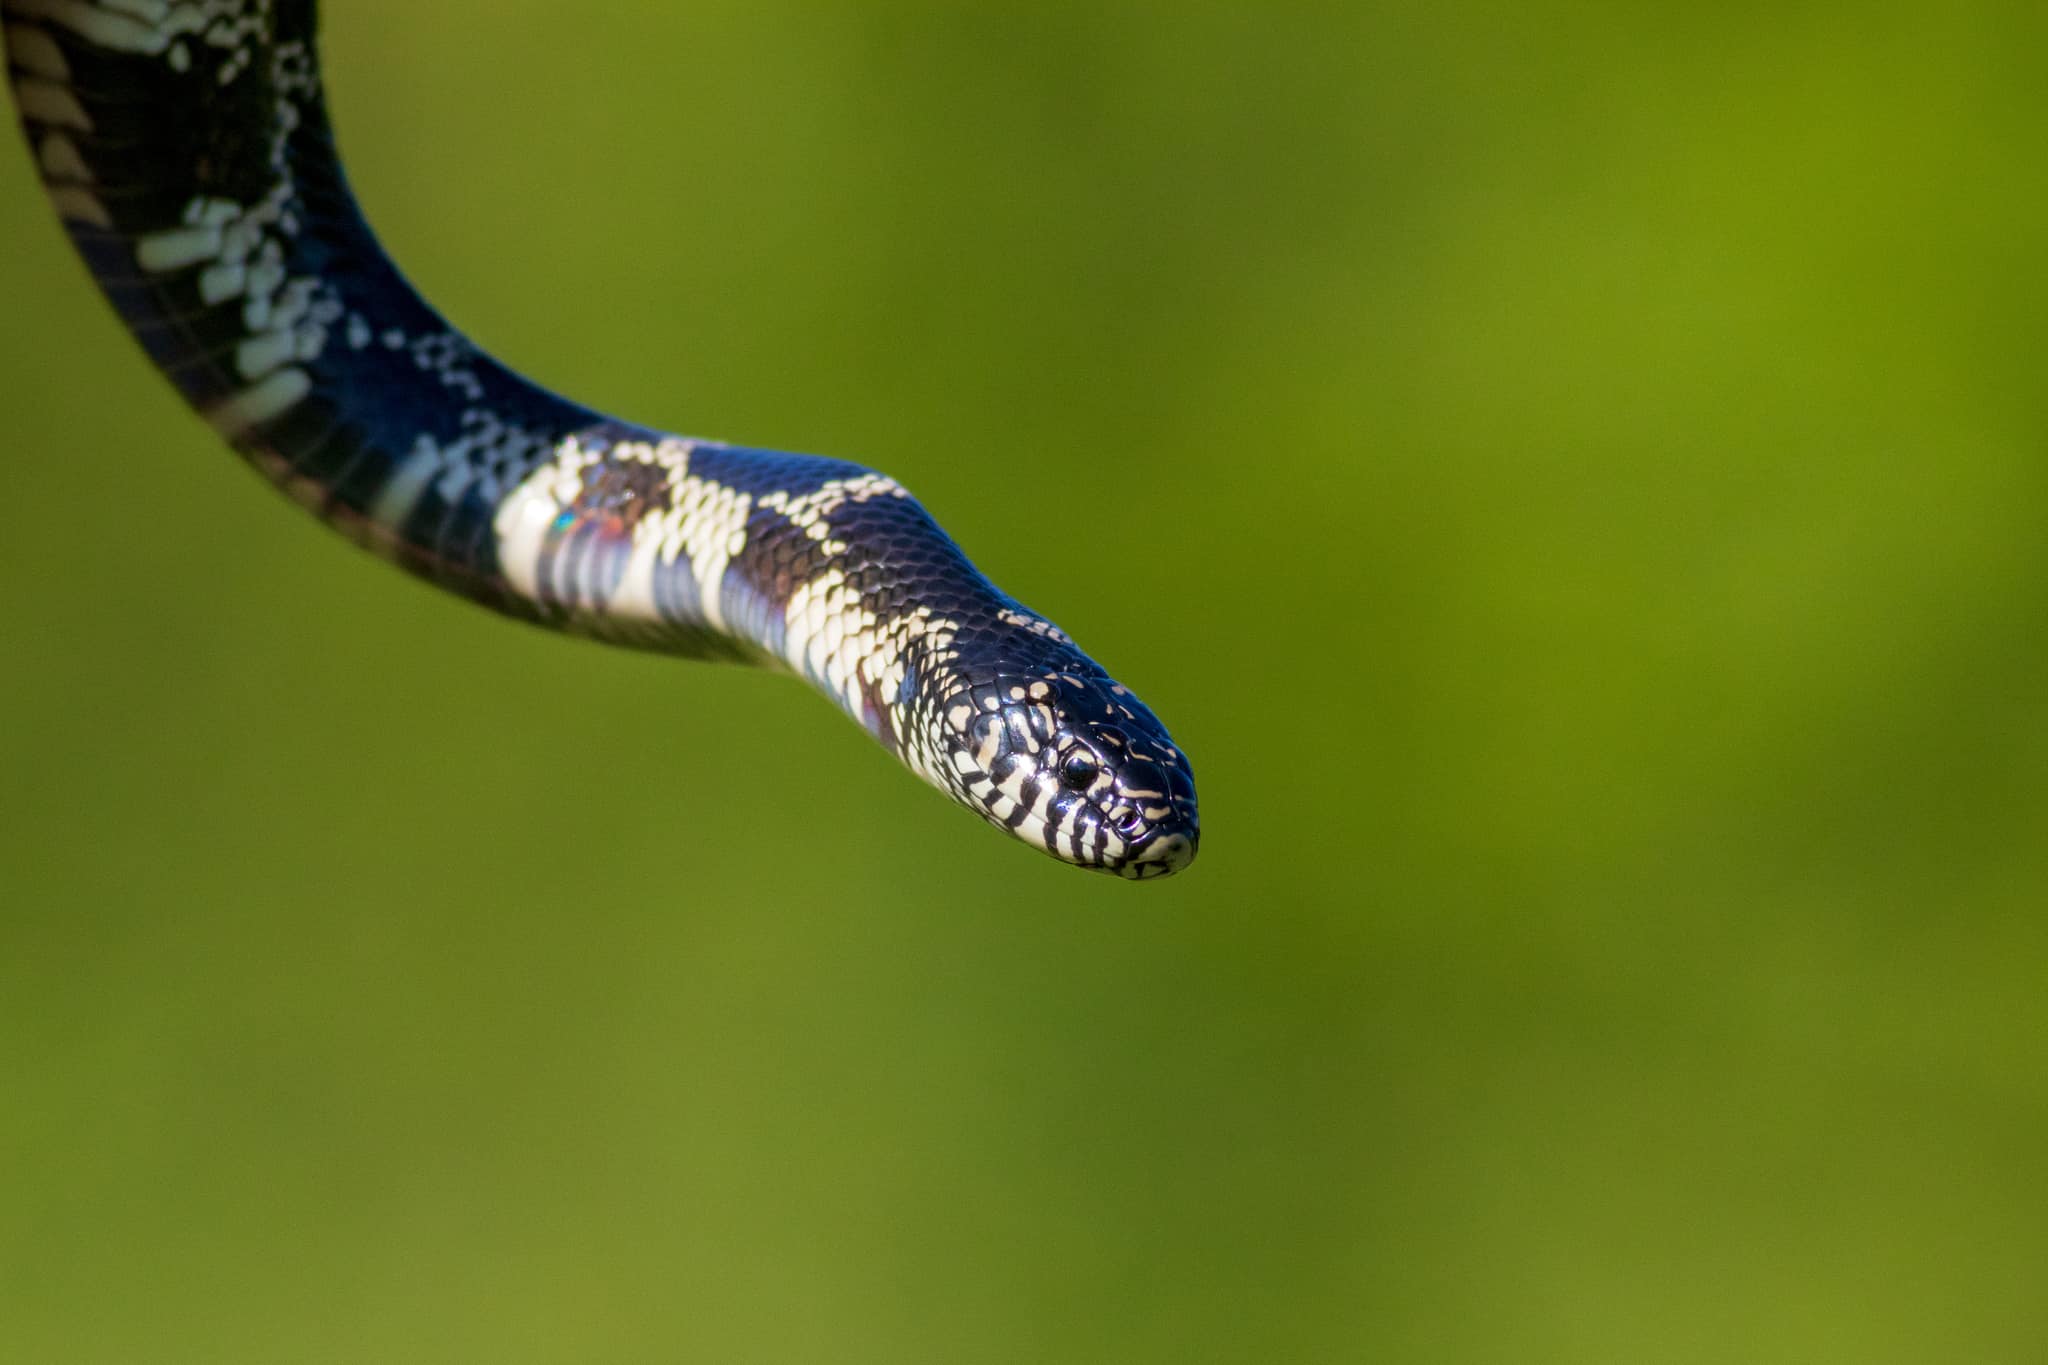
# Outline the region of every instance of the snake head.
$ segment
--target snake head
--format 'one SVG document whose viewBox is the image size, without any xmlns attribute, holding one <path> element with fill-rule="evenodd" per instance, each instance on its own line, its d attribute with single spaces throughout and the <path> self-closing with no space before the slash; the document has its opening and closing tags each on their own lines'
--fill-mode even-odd
<svg viewBox="0 0 2048 1365">
<path fill-rule="evenodd" d="M 1191 767 L 1158 719 L 1137 697 L 1062 640 L 1063 649 L 1027 661 L 1011 658 L 957 674 L 937 707 L 934 762 L 924 774 L 988 821 L 1066 862 L 1136 880 L 1168 875 L 1188 865 L 1199 847 L 1199 820 Z"/>
</svg>

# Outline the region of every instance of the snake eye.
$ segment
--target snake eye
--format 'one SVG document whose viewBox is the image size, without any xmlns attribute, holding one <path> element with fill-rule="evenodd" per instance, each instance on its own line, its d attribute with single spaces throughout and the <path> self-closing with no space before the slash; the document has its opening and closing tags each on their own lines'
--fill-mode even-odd
<svg viewBox="0 0 2048 1365">
<path fill-rule="evenodd" d="M 1100 772 L 1100 766 L 1090 755 L 1078 751 L 1069 755 L 1061 764 L 1060 777 L 1063 786 L 1072 791 L 1083 792 L 1093 785 Z"/>
</svg>

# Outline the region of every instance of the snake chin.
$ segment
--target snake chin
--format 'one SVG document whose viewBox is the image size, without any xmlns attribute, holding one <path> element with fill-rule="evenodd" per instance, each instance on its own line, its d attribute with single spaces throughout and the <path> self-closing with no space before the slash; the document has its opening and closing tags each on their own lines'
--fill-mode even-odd
<svg viewBox="0 0 2048 1365">
<path fill-rule="evenodd" d="M 1169 875 L 1183 869 L 1193 861 L 1199 846 L 1199 825 L 1191 817 L 1184 828 L 1158 828 L 1127 850 L 1126 857 L 1111 869 L 1127 879 L 1140 880 Z"/>
</svg>

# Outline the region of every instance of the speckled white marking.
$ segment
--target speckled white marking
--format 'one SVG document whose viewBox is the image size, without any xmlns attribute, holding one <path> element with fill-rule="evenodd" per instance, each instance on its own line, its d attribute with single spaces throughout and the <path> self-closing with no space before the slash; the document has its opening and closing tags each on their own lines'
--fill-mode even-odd
<svg viewBox="0 0 2048 1365">
<path fill-rule="evenodd" d="M 474 403 L 484 398 L 482 384 L 473 367 L 478 354 L 471 342 L 453 330 L 441 331 L 408 339 L 399 334 L 399 344 L 409 351 L 417 367 L 434 375 L 441 383 L 469 402 Z M 391 334 L 386 335 L 386 345 L 391 345 Z"/>
<path fill-rule="evenodd" d="M 155 273 L 163 273 L 181 269 L 220 257 L 223 247 L 223 232 L 218 224 L 204 224 L 196 226 L 186 226 L 146 235 L 137 239 L 135 252 L 138 265 L 143 269 Z"/>
<path fill-rule="evenodd" d="M 526 469 L 550 442 L 545 437 L 503 420 L 486 409 L 467 409 L 459 419 L 460 435 L 444 442 L 425 434 L 419 435 L 377 495 L 369 513 L 373 521 L 393 531 L 400 529 L 430 488 L 452 504 L 473 488 L 486 501 L 496 502 L 515 474 Z"/>
<path fill-rule="evenodd" d="M 924 640 L 933 651 L 943 650 L 957 628 L 954 622 L 934 617 L 928 607 L 919 606 L 909 614 L 884 620 L 863 605 L 859 593 L 847 585 L 842 570 L 828 566 L 815 578 L 797 586 L 784 609 L 783 658 L 841 704 L 854 718 L 866 721 L 864 692 L 869 690 L 886 701 L 895 697 L 906 676 L 908 649 L 913 641 Z"/>
<path fill-rule="evenodd" d="M 1006 608 L 998 613 L 998 619 L 1006 624 L 1023 628 L 1046 638 L 1062 643 L 1072 643 L 1068 636 L 1050 622 L 1040 617 L 1024 612 Z"/>
<path fill-rule="evenodd" d="M 241 342 L 236 349 L 236 368 L 244 379 L 257 380 L 293 359 L 296 349 L 293 335 L 288 330 L 262 334 Z"/>
<path fill-rule="evenodd" d="M 201 225 L 224 226 L 241 217 L 245 211 L 242 205 L 233 200 L 201 196 L 189 201 L 181 213 L 181 221 L 188 225 Z"/>
<path fill-rule="evenodd" d="M 429 438 L 422 436 L 416 442 L 413 450 L 397 467 L 381 487 L 369 511 L 369 516 L 374 523 L 393 531 L 400 529 L 443 466 Z"/>
<path fill-rule="evenodd" d="M 863 502 L 878 496 L 907 497 L 907 491 L 887 476 L 869 472 L 851 479 L 826 481 L 810 492 L 795 496 L 779 491 L 763 495 L 760 506 L 779 512 L 804 531 L 808 538 L 819 542 L 827 555 L 844 553 L 845 543 L 830 538 L 830 515 L 848 502 Z"/>
<path fill-rule="evenodd" d="M 243 298 L 242 320 L 250 335 L 236 348 L 237 368 L 243 379 L 256 380 L 290 361 L 309 363 L 317 359 L 326 344 L 329 327 L 340 321 L 346 309 L 332 286 L 314 276 L 290 276 L 285 263 L 285 246 L 277 234 L 283 229 L 292 186 L 286 180 L 252 206 L 214 197 L 194 197 L 181 212 L 181 226 L 140 237 L 135 247 L 138 266 L 153 273 L 167 273 L 206 264 L 197 284 L 202 301 L 213 306 L 237 297 Z"/>
<path fill-rule="evenodd" d="M 237 263 L 215 265 L 202 273 L 199 279 L 199 290 L 202 301 L 209 305 L 216 305 L 239 295 L 244 291 L 247 281 L 247 270 L 244 265 Z"/>
<path fill-rule="evenodd" d="M 752 507 L 752 495 L 738 494 L 725 485 L 692 478 L 684 480 L 678 505 L 661 519 L 671 524 L 670 539 L 680 537 L 682 552 L 689 557 L 699 594 L 699 609 L 707 625 L 720 632 L 728 630 L 723 608 L 723 580 L 731 559 L 744 545 L 745 526 Z"/>
<path fill-rule="evenodd" d="M 302 399 L 311 389 L 311 379 L 307 372 L 297 367 L 275 370 L 258 382 L 210 408 L 205 414 L 208 421 L 229 440 L 240 439 L 256 426 L 280 416 Z"/>
</svg>

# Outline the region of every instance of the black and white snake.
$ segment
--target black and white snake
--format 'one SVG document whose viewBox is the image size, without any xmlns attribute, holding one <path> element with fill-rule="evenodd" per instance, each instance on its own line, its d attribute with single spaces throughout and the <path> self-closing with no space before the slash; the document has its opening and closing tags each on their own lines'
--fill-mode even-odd
<svg viewBox="0 0 2048 1365">
<path fill-rule="evenodd" d="M 1176 872 L 1194 857 L 1200 832 L 1190 766 L 1154 714 L 1051 624 L 993 586 L 899 484 L 856 464 L 673 436 L 609 418 L 553 395 L 500 365 L 452 328 L 403 280 L 361 217 L 337 159 L 321 86 L 314 0 L 1 0 L 9 81 L 45 186 L 93 276 L 160 370 L 244 458 L 325 521 L 416 574 L 506 614 L 567 631 L 696 658 L 731 659 L 791 669 L 810 680 L 917 773 L 990 822 L 1068 862 L 1137 879 Z"/>
</svg>

